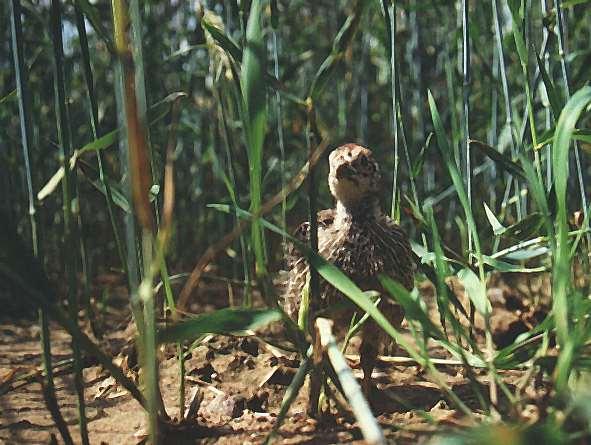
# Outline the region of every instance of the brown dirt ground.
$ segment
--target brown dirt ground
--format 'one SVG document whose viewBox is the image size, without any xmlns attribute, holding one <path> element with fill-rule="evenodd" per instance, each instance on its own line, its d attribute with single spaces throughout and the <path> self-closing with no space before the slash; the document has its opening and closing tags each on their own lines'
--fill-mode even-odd
<svg viewBox="0 0 591 445">
<path fill-rule="evenodd" d="M 179 429 L 165 443 L 255 444 L 263 441 L 274 424 L 285 390 L 299 365 L 294 355 L 268 345 L 260 336 L 246 338 L 209 336 L 196 347 L 186 365 L 186 397 L 197 387 L 203 397 L 195 420 L 201 429 L 189 431 Z M 475 417 L 471 420 L 454 408 L 449 398 L 429 377 L 426 371 L 411 363 L 394 363 L 386 357 L 373 375 L 377 386 L 372 397 L 373 409 L 387 437 L 399 443 L 427 443 L 434 435 L 473 424 L 483 415 L 463 367 L 454 365 L 439 365 L 438 369 L 454 392 L 473 410 Z M 50 444 L 53 435 L 60 438 L 44 403 L 38 372 L 40 360 L 39 329 L 32 320 L 0 319 L 0 444 Z M 88 359 L 84 370 L 88 425 L 92 444 L 140 443 L 146 439 L 144 414 L 139 404 L 100 367 Z M 489 293 L 494 308 L 493 325 L 494 339 L 499 347 L 510 344 L 519 333 L 528 330 L 541 314 L 531 309 L 537 303 L 546 299 L 542 276 L 509 282 L 497 278 L 490 282 Z M 333 403 L 331 416 L 319 423 L 305 415 L 307 391 L 303 389 L 292 407 L 275 443 L 289 444 L 364 443 L 350 412 L 337 411 Z M 137 380 L 128 340 L 133 336 L 126 320 L 120 315 L 126 300 L 120 285 L 98 283 L 110 287 L 111 300 L 101 318 L 109 321 L 102 327 L 107 334 L 100 344 L 118 358 L 114 360 Z M 169 415 L 178 418 L 178 368 L 173 349 L 162 349 L 161 354 L 160 379 L 163 396 Z M 60 406 L 75 440 L 79 440 L 71 365 L 67 363 L 57 368 L 56 387 Z M 534 421 L 538 415 L 537 401 L 545 394 L 545 386 L 526 385 L 523 412 L 510 414 L 521 421 Z M 201 311 L 227 306 L 228 288 L 210 285 L 201 294 Z M 69 336 L 58 326 L 52 326 L 53 364 L 70 359 Z M 431 286 L 424 285 L 421 292 L 434 321 L 438 321 Z M 509 386 L 517 385 L 524 371 L 503 372 L 504 379 Z M 354 339 L 348 352 L 355 375 L 360 376 Z M 435 344 L 429 344 L 431 357 L 450 358 L 449 354 Z M 489 394 L 486 373 L 478 372 L 482 395 Z M 390 356 L 405 357 L 404 351 L 396 350 Z M 462 289 L 454 282 L 459 298 L 464 299 Z M 276 334 L 281 330 L 276 328 L 262 334 Z M 482 320 L 477 320 L 477 326 L 482 327 Z M 199 433 L 210 437 L 199 438 Z"/>
</svg>

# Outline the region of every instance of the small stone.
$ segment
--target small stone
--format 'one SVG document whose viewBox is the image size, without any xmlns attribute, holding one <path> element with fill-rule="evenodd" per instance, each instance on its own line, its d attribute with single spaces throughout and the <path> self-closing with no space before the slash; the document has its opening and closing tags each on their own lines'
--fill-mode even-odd
<svg viewBox="0 0 591 445">
<path fill-rule="evenodd" d="M 228 419 L 237 418 L 241 416 L 245 408 L 245 399 L 241 396 L 235 396 L 224 394 L 219 394 L 210 402 L 206 406 L 204 410 L 208 415 Z"/>
</svg>

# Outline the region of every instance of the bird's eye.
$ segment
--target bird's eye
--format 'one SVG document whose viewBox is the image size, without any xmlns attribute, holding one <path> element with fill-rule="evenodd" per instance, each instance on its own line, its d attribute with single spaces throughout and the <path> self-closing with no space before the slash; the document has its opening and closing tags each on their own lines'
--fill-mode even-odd
<svg viewBox="0 0 591 445">
<path fill-rule="evenodd" d="M 368 165 L 368 161 L 366 156 L 361 156 L 360 159 L 360 163 L 362 167 L 367 167 Z"/>
</svg>

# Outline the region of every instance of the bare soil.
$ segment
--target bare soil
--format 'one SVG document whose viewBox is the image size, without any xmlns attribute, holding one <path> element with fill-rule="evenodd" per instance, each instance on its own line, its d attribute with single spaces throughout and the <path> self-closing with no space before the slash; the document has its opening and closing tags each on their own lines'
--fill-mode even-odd
<svg viewBox="0 0 591 445">
<path fill-rule="evenodd" d="M 174 421 L 179 418 L 179 372 L 174 348 L 168 347 L 161 350 L 160 382 L 165 404 L 174 425 L 164 428 L 168 437 L 165 443 L 257 444 L 263 442 L 273 426 L 286 389 L 299 365 L 296 355 L 269 345 L 263 339 L 271 335 L 280 342 L 281 329 L 276 325 L 256 337 L 207 336 L 193 351 L 186 364 L 186 397 L 188 402 L 196 391 L 204 397 L 190 426 L 175 426 Z M 484 414 L 464 366 L 443 363 L 437 366 L 449 386 L 473 412 L 472 418 L 462 414 L 432 380 L 427 372 L 408 360 L 404 351 L 395 348 L 380 363 L 374 374 L 376 387 L 371 399 L 372 407 L 387 437 L 399 443 L 427 443 L 433 436 L 475 424 Z M 0 320 L 0 444 L 47 444 L 59 435 L 46 408 L 40 383 L 40 362 L 39 329 L 32 320 L 22 320 L 13 317 Z M 88 424 L 92 444 L 143 443 L 146 439 L 145 417 L 140 405 L 89 357 L 84 371 Z M 544 315 L 545 285 L 543 277 L 521 278 L 510 282 L 500 279 L 492 280 L 488 292 L 494 307 L 493 326 L 494 339 L 498 348 L 510 344 L 519 333 L 529 330 Z M 290 410 L 288 417 L 279 431 L 276 443 L 292 444 L 363 443 L 362 436 L 344 402 L 332 405 L 330 414 L 319 422 L 306 416 L 307 383 Z M 110 291 L 111 298 L 100 317 L 105 336 L 99 343 L 115 357 L 115 362 L 137 381 L 137 360 L 130 344 L 133 334 L 128 318 L 123 317 L 126 300 L 121 287 L 113 286 Z M 79 440 L 76 418 L 76 401 L 72 375 L 70 337 L 58 326 L 52 324 L 52 343 L 58 401 L 75 440 Z M 548 388 L 539 378 L 536 385 L 529 382 L 524 387 L 524 402 L 516 413 L 501 399 L 498 404 L 501 415 L 525 422 L 534 422 L 540 414 Z M 212 285 L 200 294 L 201 305 L 192 309 L 200 312 L 228 305 L 227 288 Z M 526 369 L 502 372 L 505 383 L 512 389 L 521 384 Z M 433 289 L 426 284 L 420 290 L 435 322 L 439 320 L 433 299 Z M 356 376 L 360 376 L 355 338 L 348 350 L 349 362 Z M 480 384 L 480 393 L 486 398 L 489 393 L 488 377 L 484 371 L 476 371 Z M 430 356 L 451 360 L 450 355 L 439 346 L 430 343 Z M 476 335 L 482 338 L 482 320 L 476 319 Z M 465 301 L 462 289 L 453 283 L 459 297 Z"/>
</svg>

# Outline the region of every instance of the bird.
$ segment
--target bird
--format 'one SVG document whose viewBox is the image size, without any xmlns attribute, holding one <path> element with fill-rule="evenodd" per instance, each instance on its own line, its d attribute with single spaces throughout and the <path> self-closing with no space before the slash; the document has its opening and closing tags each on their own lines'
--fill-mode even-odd
<svg viewBox="0 0 591 445">
<path fill-rule="evenodd" d="M 404 317 L 403 309 L 392 300 L 385 296 L 385 291 L 378 279 L 378 274 L 383 274 L 397 281 L 410 291 L 414 286 L 415 259 L 408 237 L 401 227 L 382 211 L 380 204 L 382 183 L 379 165 L 370 149 L 353 143 L 348 143 L 335 149 L 330 153 L 328 183 L 330 191 L 335 200 L 334 208 L 317 211 L 318 253 L 326 260 L 339 268 L 363 291 L 377 291 L 382 296 L 378 307 L 394 327 L 399 327 Z M 370 317 L 361 328 L 360 365 L 363 372 L 362 390 L 369 399 L 372 386 L 371 377 L 376 364 L 378 355 L 388 343 L 389 337 Z M 309 266 L 305 258 L 292 243 L 289 247 L 287 263 L 289 276 L 283 301 L 285 310 L 292 319 L 297 319 L 303 292 L 309 281 Z M 321 278 L 319 296 L 310 302 L 310 318 L 329 308 L 346 307 L 347 297 Z M 350 305 L 348 309 L 332 316 L 336 331 L 340 328 L 341 332 L 348 327 L 353 313 L 361 311 Z M 308 220 L 298 226 L 293 236 L 304 244 L 310 241 L 310 224 Z"/>
</svg>

